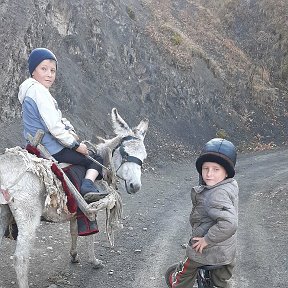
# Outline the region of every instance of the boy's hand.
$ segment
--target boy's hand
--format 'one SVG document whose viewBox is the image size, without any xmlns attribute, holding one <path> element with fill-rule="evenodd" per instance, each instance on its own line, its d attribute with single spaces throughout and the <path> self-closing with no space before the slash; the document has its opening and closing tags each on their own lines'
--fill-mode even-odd
<svg viewBox="0 0 288 288">
<path fill-rule="evenodd" d="M 195 251 L 200 253 L 202 254 L 203 249 L 208 246 L 207 242 L 205 241 L 204 237 L 194 237 L 192 240 L 196 242 L 192 245 L 193 250 L 194 248 L 195 250 Z"/>
<path fill-rule="evenodd" d="M 84 155 L 88 155 L 89 153 L 87 146 L 83 143 L 80 143 L 79 147 L 76 149 L 76 151 Z"/>
</svg>

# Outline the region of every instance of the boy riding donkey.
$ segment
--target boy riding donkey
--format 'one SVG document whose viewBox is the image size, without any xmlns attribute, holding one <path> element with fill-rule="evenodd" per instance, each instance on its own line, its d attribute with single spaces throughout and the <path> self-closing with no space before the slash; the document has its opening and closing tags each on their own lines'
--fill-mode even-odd
<svg viewBox="0 0 288 288">
<path fill-rule="evenodd" d="M 183 262 L 179 263 L 175 271 L 169 268 L 172 273 L 166 273 L 167 279 L 166 280 L 172 288 L 190 288 L 194 285 L 199 267 L 206 265 L 217 265 L 216 269 L 210 271 L 212 280 L 214 287 L 220 287 L 224 288 L 228 287 L 228 281 L 232 276 L 232 272 L 235 264 L 236 250 L 236 233 L 238 225 L 238 184 L 234 178 L 236 159 L 237 155 L 235 146 L 229 141 L 219 138 L 215 138 L 206 143 L 200 155 L 196 161 L 196 168 L 200 176 L 200 185 L 193 188 L 191 194 L 193 207 L 190 216 L 190 223 L 192 227 L 192 236 L 188 244 L 186 251 L 187 256 Z"/>
<path fill-rule="evenodd" d="M 93 185 L 94 181 L 102 178 L 102 167 L 87 158 L 88 152 L 87 146 L 83 143 L 79 143 L 79 138 L 75 132 L 74 128 L 68 120 L 62 117 L 62 113 L 58 107 L 57 101 L 50 95 L 49 89 L 55 81 L 58 64 L 56 57 L 51 51 L 45 48 L 37 48 L 32 51 L 28 60 L 29 70 L 31 77 L 27 79 L 20 85 L 18 98 L 22 106 L 22 113 L 24 129 L 24 136 L 29 144 L 29 134 L 34 137 L 39 129 L 45 132 L 42 143 L 51 155 L 60 163 L 68 163 L 85 167 L 86 171 L 85 177 L 82 182 L 80 192 L 86 201 L 93 202 L 98 200 L 108 195 L 108 192 L 101 192 Z M 104 162 L 98 154 L 95 159 L 102 164 Z"/>
<path fill-rule="evenodd" d="M 53 84 L 55 80 L 58 67 L 58 62 L 56 56 L 49 50 L 45 48 L 36 48 L 31 53 L 28 59 L 30 77 L 23 82 L 19 88 L 18 98 L 22 106 L 22 117 L 24 129 L 24 136 L 28 144 L 31 136 L 35 137 L 37 131 L 42 130 L 44 133 L 41 143 L 51 156 L 59 163 L 67 163 L 80 166 L 74 166 L 74 170 L 69 169 L 67 173 L 70 179 L 73 178 L 74 185 L 77 184 L 80 193 L 84 199 L 88 203 L 97 201 L 107 196 L 108 192 L 103 190 L 99 191 L 94 185 L 94 181 L 102 179 L 102 169 L 103 159 L 98 155 L 94 154 L 93 157 L 96 161 L 90 160 L 88 148 L 84 143 L 79 142 L 79 138 L 70 122 L 66 118 L 62 118 L 62 114 L 55 99 L 51 95 L 49 89 Z M 77 209 L 78 235 L 83 236 L 93 234 L 98 232 L 97 220 L 89 221 L 81 210 Z M 85 169 L 75 169 L 82 166 Z M 73 208 L 76 205 L 72 204 Z"/>
</svg>

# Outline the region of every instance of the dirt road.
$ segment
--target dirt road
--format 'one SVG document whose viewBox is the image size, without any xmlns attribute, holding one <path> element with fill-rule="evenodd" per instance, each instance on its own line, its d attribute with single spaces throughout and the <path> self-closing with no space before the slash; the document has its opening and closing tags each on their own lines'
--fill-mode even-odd
<svg viewBox="0 0 288 288">
<path fill-rule="evenodd" d="M 124 208 L 124 228 L 116 233 L 115 237 L 116 241 L 114 249 L 110 248 L 104 230 L 104 214 L 99 217 L 101 232 L 97 235 L 95 243 L 97 257 L 104 261 L 105 267 L 98 270 L 92 269 L 87 261 L 86 244 L 85 238 L 80 238 L 79 245 L 80 264 L 70 264 L 69 247 L 70 243 L 68 223 L 56 224 L 41 223 L 33 252 L 31 256 L 30 275 L 30 287 L 40 287 L 121 288 L 166 288 L 163 275 L 167 267 L 184 256 L 183 244 L 187 243 L 190 233 L 188 219 L 191 208 L 190 193 L 190 188 L 198 182 L 192 159 L 190 164 L 186 162 L 154 165 L 153 170 L 150 166 L 143 173 L 143 186 L 142 191 L 135 195 L 123 194 Z M 237 178 L 240 188 L 239 226 L 238 233 L 238 263 L 232 283 L 233 288 L 275 288 L 282 288 L 287 287 L 288 279 L 287 219 L 288 215 L 288 194 L 286 185 L 288 181 L 288 149 L 262 153 L 239 155 L 237 166 Z M 15 246 L 15 242 L 5 239 L 0 250 L 0 288 L 17 287 L 12 257 Z"/>
</svg>

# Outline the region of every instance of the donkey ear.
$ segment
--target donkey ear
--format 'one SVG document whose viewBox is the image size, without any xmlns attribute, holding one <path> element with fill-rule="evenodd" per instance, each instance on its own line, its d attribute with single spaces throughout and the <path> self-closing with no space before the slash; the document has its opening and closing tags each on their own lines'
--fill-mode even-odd
<svg viewBox="0 0 288 288">
<path fill-rule="evenodd" d="M 146 133 L 148 129 L 149 120 L 147 119 L 145 119 L 141 121 L 137 127 L 133 129 L 134 134 L 137 136 L 142 138 L 143 140 L 145 137 Z"/>
<path fill-rule="evenodd" d="M 112 119 L 112 123 L 114 131 L 116 135 L 127 135 L 127 134 L 132 132 L 129 126 L 128 125 L 122 118 L 118 113 L 117 109 L 113 107 L 111 115 Z"/>
</svg>

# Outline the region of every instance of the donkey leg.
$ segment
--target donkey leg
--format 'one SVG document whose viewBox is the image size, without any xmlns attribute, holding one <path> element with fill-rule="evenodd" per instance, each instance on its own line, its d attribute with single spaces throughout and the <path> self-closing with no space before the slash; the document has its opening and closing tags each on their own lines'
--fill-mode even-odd
<svg viewBox="0 0 288 288">
<path fill-rule="evenodd" d="M 76 216 L 75 216 L 70 219 L 70 226 L 71 242 L 71 246 L 70 250 L 71 260 L 72 263 L 79 263 L 79 260 L 77 252 L 77 241 L 78 235 L 77 220 Z"/>
<path fill-rule="evenodd" d="M 13 217 L 8 205 L 0 205 L 0 247 L 5 232 L 10 222 Z"/>
<path fill-rule="evenodd" d="M 19 288 L 28 288 L 28 274 L 29 260 L 30 252 L 33 246 L 36 235 L 36 230 L 40 223 L 41 211 L 41 206 L 36 207 L 34 206 L 29 208 L 27 204 L 25 207 L 25 211 L 21 209 L 15 209 L 14 217 L 18 227 L 18 233 L 16 249 L 14 255 L 14 264 L 18 282 Z"/>
<path fill-rule="evenodd" d="M 94 234 L 92 235 L 84 237 L 86 238 L 86 244 L 88 251 L 88 262 L 92 264 L 94 269 L 96 269 L 104 267 L 102 260 L 96 258 L 95 256 L 94 243 L 95 236 Z"/>
<path fill-rule="evenodd" d="M 71 262 L 74 263 L 79 263 L 79 260 L 77 250 L 78 229 L 77 224 L 77 220 L 76 216 L 70 219 L 70 224 L 71 244 L 70 252 L 71 258 Z M 88 262 L 92 264 L 93 268 L 97 269 L 103 267 L 103 262 L 95 257 L 94 246 L 94 235 L 89 235 L 91 236 L 85 236 L 87 249 L 88 249 Z"/>
</svg>

